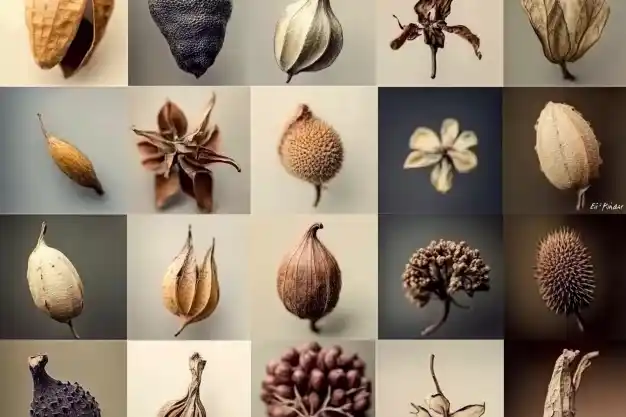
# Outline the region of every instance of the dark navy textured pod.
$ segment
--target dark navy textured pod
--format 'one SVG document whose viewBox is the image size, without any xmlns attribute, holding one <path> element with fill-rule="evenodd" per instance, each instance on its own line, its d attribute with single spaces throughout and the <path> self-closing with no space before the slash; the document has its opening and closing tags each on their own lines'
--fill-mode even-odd
<svg viewBox="0 0 626 417">
<path fill-rule="evenodd" d="M 232 14 L 232 0 L 148 0 L 149 9 L 151 16 L 168 43 L 172 54 L 181 70 L 193 74 L 197 79 L 201 76 L 211 67 L 222 48 L 226 33 L 227 24 Z"/>
</svg>

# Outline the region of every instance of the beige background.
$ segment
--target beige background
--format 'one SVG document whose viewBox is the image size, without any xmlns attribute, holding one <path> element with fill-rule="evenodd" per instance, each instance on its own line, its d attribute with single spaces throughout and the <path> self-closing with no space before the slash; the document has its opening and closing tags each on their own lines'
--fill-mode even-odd
<svg viewBox="0 0 626 417">
<path fill-rule="evenodd" d="M 252 220 L 250 240 L 250 274 L 252 278 L 252 333 L 254 340 L 263 339 L 300 338 L 313 337 L 308 326 L 308 321 L 299 319 L 286 310 L 278 296 L 276 287 L 277 271 L 284 257 L 292 252 L 300 242 L 308 228 L 315 222 L 321 222 L 325 228 L 318 231 L 317 236 L 335 257 L 342 271 L 342 289 L 339 302 L 335 310 L 318 323 L 321 330 L 319 337 L 337 337 L 359 339 L 377 339 L 377 217 L 362 215 L 347 216 L 339 215 L 298 215 L 282 218 L 271 216 L 253 216 Z"/>
<path fill-rule="evenodd" d="M 191 377 L 188 365 L 189 357 L 197 351 L 207 362 L 203 375 L 200 390 L 201 399 L 208 416 L 230 416 L 245 417 L 250 415 L 250 342 L 129 342 L 128 351 L 128 391 L 133 394 L 128 397 L 128 416 L 156 416 L 160 408 L 169 401 L 180 399 L 186 394 Z"/>
<path fill-rule="evenodd" d="M 261 388 L 261 384 L 266 374 L 265 368 L 268 362 L 279 358 L 287 349 L 308 343 L 311 340 L 292 340 L 290 341 L 277 341 L 258 343 L 253 341 L 252 348 L 252 416 L 257 417 L 266 417 L 266 405 L 260 400 Z M 365 375 L 372 383 L 372 393 L 377 392 L 376 369 L 376 346 L 374 341 L 352 340 L 354 341 L 332 339 L 320 342 L 322 347 L 329 347 L 333 345 L 340 345 L 345 352 L 356 353 L 366 364 Z M 372 405 L 367 415 L 369 417 L 374 417 L 377 397 L 374 395 L 371 396 Z M 391 415 L 385 411 L 384 416 Z M 289 334 L 290 337 L 294 335 Z"/>
<path fill-rule="evenodd" d="M 0 341 L 0 367 L 5 383 L 0 391 L 0 400 L 3 416 L 27 416 L 32 399 L 33 385 L 27 362 L 29 356 L 47 353 L 49 361 L 45 368 L 50 376 L 64 382 L 77 382 L 94 396 L 98 402 L 103 416 L 126 417 L 126 341 L 80 341 Z"/>
<path fill-rule="evenodd" d="M 377 89 L 365 87 L 255 87 L 252 94 L 252 125 L 253 170 L 252 205 L 255 213 L 312 213 L 316 212 L 335 213 L 377 213 Z M 333 126 L 340 134 L 343 142 L 345 155 L 344 165 L 335 178 L 328 183 L 328 189 L 324 190 L 318 208 L 312 208 L 315 195 L 314 186 L 288 175 L 280 163 L 277 151 L 279 142 L 286 124 L 294 115 L 300 103 L 308 104 L 314 113 Z"/>
<path fill-rule="evenodd" d="M 395 51 L 390 48 L 390 42 L 402 32 L 392 15 L 397 15 L 403 25 L 417 22 L 417 16 L 413 10 L 414 1 L 398 0 L 377 0 L 377 84 L 382 85 L 464 86 L 503 86 L 503 0 L 472 0 L 456 1 L 452 3 L 451 13 L 446 21 L 449 26 L 464 25 L 481 39 L 482 60 L 478 60 L 471 45 L 465 40 L 457 35 L 445 33 L 445 48 L 438 51 L 437 58 L 437 78 L 430 80 L 431 68 L 431 55 L 430 48 L 424 44 L 423 36 L 408 42 L 401 48 Z"/>
<path fill-rule="evenodd" d="M 238 173 L 234 167 L 224 164 L 214 164 L 212 168 L 214 175 L 214 212 L 236 214 L 250 212 L 250 97 L 250 89 L 246 87 L 133 87 L 129 88 L 131 112 L 131 123 L 139 129 L 146 130 L 156 130 L 156 117 L 167 98 L 178 105 L 185 114 L 188 120 L 190 132 L 199 126 L 212 92 L 216 93 L 216 103 L 209 122 L 219 126 L 222 136 L 222 143 L 220 152 L 234 159 L 240 165 L 242 172 Z M 132 166 L 134 178 L 142 178 L 134 183 L 138 186 L 131 212 L 147 213 L 157 211 L 154 202 L 154 175 L 141 166 L 135 144 L 137 136 L 129 129 L 129 140 L 124 142 L 130 151 L 135 155 L 135 162 Z M 190 198 L 184 198 L 177 204 L 168 208 L 167 213 L 197 213 L 196 202 Z"/>
<path fill-rule="evenodd" d="M 377 408 L 378 414 L 404 416 L 408 416 L 410 411 L 414 411 L 410 404 L 424 405 L 424 399 L 436 392 L 430 372 L 430 355 L 435 354 L 435 372 L 443 393 L 450 401 L 453 411 L 470 404 L 486 403 L 485 417 L 504 417 L 504 341 L 456 341 L 448 340 L 432 341 L 380 341 L 377 345 Z"/>
<path fill-rule="evenodd" d="M 8 60 L 4 65 L 0 66 L 0 85 L 13 86 L 61 85 L 66 86 L 126 86 L 128 78 L 128 49 L 127 44 L 128 22 L 128 0 L 116 0 L 115 8 L 107 27 L 105 34 L 88 64 L 69 79 L 64 79 L 60 69 L 42 70 L 36 64 L 32 55 L 29 42 L 29 35 L 26 23 L 24 1 L 3 1 L 0 7 L 0 49 L 4 58 Z M 92 12 L 89 8 L 87 15 Z"/>
<path fill-rule="evenodd" d="M 192 225 L 193 241 L 197 263 L 201 263 L 215 236 L 215 260 L 217 265 L 220 290 L 220 301 L 214 313 L 206 320 L 189 325 L 177 338 L 184 339 L 249 340 L 249 291 L 247 263 L 248 257 L 248 216 L 237 215 L 207 216 L 169 216 L 165 218 L 161 215 L 136 215 L 127 217 L 128 248 L 127 265 L 128 339 L 160 340 L 172 339 L 180 324 L 180 320 L 165 309 L 162 302 L 161 283 L 167 269 L 176 255 L 181 251 L 187 236 L 188 224 Z"/>
</svg>

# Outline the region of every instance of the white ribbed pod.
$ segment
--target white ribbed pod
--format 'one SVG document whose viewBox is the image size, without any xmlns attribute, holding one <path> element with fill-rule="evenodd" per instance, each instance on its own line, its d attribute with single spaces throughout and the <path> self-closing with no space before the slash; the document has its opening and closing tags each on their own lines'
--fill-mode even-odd
<svg viewBox="0 0 626 417">
<path fill-rule="evenodd" d="M 602 162 L 599 152 L 600 145 L 590 125 L 577 110 L 567 104 L 548 102 L 542 111 L 535 126 L 536 132 L 536 144 L 535 148 L 539 161 L 541 170 L 552 185 L 559 189 L 576 189 L 578 194 L 577 210 L 584 208 L 584 194 L 589 187 L 592 179 L 599 177 L 599 167 Z"/>
</svg>

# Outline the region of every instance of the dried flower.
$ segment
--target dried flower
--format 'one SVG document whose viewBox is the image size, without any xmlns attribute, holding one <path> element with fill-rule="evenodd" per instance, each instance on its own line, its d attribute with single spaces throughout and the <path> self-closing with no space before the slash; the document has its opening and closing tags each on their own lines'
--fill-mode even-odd
<svg viewBox="0 0 626 417">
<path fill-rule="evenodd" d="M 527 14 L 534 31 L 542 45 L 544 55 L 551 63 L 559 65 L 564 79 L 573 81 L 577 78 L 569 72 L 566 64 L 576 62 L 600 39 L 610 14 L 610 8 L 607 0 L 553 0 L 549 1 L 539 0 L 522 0 L 521 3 Z"/>
<path fill-rule="evenodd" d="M 436 330 L 448 319 L 451 303 L 463 308 L 468 308 L 456 302 L 452 295 L 459 291 L 463 291 L 471 298 L 476 291 L 489 291 L 489 277 L 490 267 L 486 265 L 478 250 L 470 248 L 465 241 L 457 242 L 440 240 L 431 242 L 427 247 L 418 249 L 411 257 L 402 276 L 403 284 L 407 298 L 421 307 L 425 306 L 430 300 L 432 295 L 444 302 L 444 313 L 441 320 L 425 329 L 422 333 L 423 336 L 430 334 Z"/>
<path fill-rule="evenodd" d="M 420 168 L 435 165 L 431 173 L 431 182 L 437 191 L 445 194 L 452 188 L 453 166 L 460 173 L 466 173 L 474 169 L 478 163 L 477 155 L 468 148 L 478 145 L 478 139 L 475 133 L 471 131 L 464 131 L 459 134 L 459 124 L 457 120 L 449 118 L 443 121 L 441 128 L 441 140 L 433 130 L 425 127 L 416 128 L 409 141 L 409 146 L 412 151 L 405 160 L 403 169 Z"/>
<path fill-rule="evenodd" d="M 431 64 L 432 68 L 431 79 L 436 78 L 437 67 L 436 55 L 439 49 L 443 49 L 445 41 L 445 32 L 456 34 L 470 43 L 474 49 L 474 51 L 479 60 L 482 58 L 482 54 L 479 50 L 480 44 L 480 39 L 465 26 L 461 25 L 451 26 L 447 25 L 446 20 L 451 12 L 451 6 L 452 0 L 419 0 L 414 6 L 414 10 L 418 18 L 418 24 L 410 23 L 407 25 L 403 25 L 395 14 L 393 15 L 402 31 L 400 35 L 391 42 L 390 46 L 392 50 L 397 50 L 405 44 L 405 42 L 417 39 L 420 35 L 424 35 L 424 42 L 431 48 Z"/>
<path fill-rule="evenodd" d="M 141 138 L 137 143 L 144 167 L 155 172 L 156 206 L 162 208 L 181 190 L 196 200 L 199 209 L 208 212 L 213 211 L 213 175 L 210 164 L 223 163 L 233 166 L 240 173 L 242 168 L 232 159 L 217 152 L 222 139 L 218 126 L 209 124 L 209 119 L 215 103 L 215 94 L 213 93 L 199 127 L 191 133 L 187 133 L 188 123 L 185 115 L 177 105 L 168 100 L 160 110 L 157 117 L 158 131 L 148 131 L 132 129 Z"/>
</svg>

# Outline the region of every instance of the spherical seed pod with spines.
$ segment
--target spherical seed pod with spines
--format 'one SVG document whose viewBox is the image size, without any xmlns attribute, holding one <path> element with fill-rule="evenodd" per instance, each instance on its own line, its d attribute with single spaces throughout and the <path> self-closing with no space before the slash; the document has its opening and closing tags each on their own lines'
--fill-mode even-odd
<svg viewBox="0 0 626 417">
<path fill-rule="evenodd" d="M 535 277 L 537 281 L 540 294 L 547 307 L 556 314 L 575 315 L 579 329 L 584 332 L 584 323 L 580 311 L 589 306 L 593 302 L 595 286 L 594 269 L 590 253 L 577 232 L 572 229 L 565 227 L 550 233 L 540 241 L 536 257 Z"/>
</svg>

